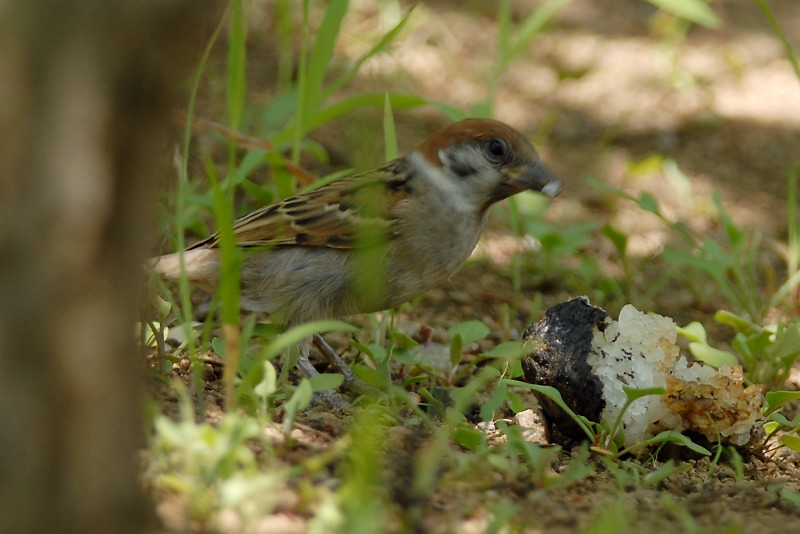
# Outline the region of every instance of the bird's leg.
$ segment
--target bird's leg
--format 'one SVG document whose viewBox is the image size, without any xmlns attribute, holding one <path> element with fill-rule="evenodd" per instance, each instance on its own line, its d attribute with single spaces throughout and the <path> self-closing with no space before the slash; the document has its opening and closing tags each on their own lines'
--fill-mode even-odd
<svg viewBox="0 0 800 534">
<path fill-rule="evenodd" d="M 328 360 L 330 364 L 338 370 L 344 377 L 344 387 L 348 388 L 355 383 L 356 379 L 355 375 L 352 370 L 336 351 L 331 347 L 321 335 L 318 333 L 313 335 L 313 342 L 315 345 Z M 310 362 L 307 363 L 311 366 Z"/>
<path fill-rule="evenodd" d="M 360 395 L 365 394 L 374 394 L 377 390 L 367 384 L 357 377 L 350 367 L 341 357 L 336 350 L 331 347 L 320 334 L 313 335 L 313 341 L 315 345 L 323 354 L 328 360 L 330 364 L 336 368 L 344 377 L 343 385 L 347 390 Z"/>
<path fill-rule="evenodd" d="M 321 403 L 340 410 L 346 410 L 351 407 L 349 402 L 343 398 L 339 392 L 334 390 L 326 390 L 314 393 L 312 399 L 312 403 Z M 309 340 L 304 340 L 298 344 L 300 354 L 296 364 L 297 368 L 309 379 L 320 374 L 312 364 L 309 359 L 309 351 L 310 345 Z"/>
<path fill-rule="evenodd" d="M 319 374 L 319 373 L 310 362 L 309 355 L 309 341 L 304 340 L 298 344 L 299 352 L 299 357 L 296 365 L 306 378 L 310 378 Z"/>
<path fill-rule="evenodd" d="M 316 334 L 310 339 L 306 339 L 298 344 L 299 356 L 296 365 L 307 379 L 320 374 L 311 363 L 309 357 L 310 344 L 313 342 L 330 364 L 344 376 L 343 386 L 348 390 L 361 394 L 371 390 L 368 386 L 356 377 L 352 370 L 336 351 L 325 340 L 320 334 Z M 314 394 L 314 398 L 336 408 L 345 409 L 349 407 L 349 403 L 336 391 L 322 391 Z"/>
</svg>

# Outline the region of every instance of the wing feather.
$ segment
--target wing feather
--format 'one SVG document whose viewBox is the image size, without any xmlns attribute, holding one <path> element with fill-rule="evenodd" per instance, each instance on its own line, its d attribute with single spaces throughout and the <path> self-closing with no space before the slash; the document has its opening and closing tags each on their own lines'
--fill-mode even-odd
<svg viewBox="0 0 800 534">
<path fill-rule="evenodd" d="M 394 237 L 395 223 L 392 214 L 394 205 L 407 196 L 409 190 L 408 173 L 404 173 L 402 160 L 397 160 L 377 170 L 340 179 L 315 189 L 264 207 L 240 218 L 234 222 L 233 228 L 236 242 L 243 247 L 298 246 L 348 249 L 386 241 Z M 219 246 L 219 235 L 215 234 L 189 248 L 215 248 Z"/>
</svg>

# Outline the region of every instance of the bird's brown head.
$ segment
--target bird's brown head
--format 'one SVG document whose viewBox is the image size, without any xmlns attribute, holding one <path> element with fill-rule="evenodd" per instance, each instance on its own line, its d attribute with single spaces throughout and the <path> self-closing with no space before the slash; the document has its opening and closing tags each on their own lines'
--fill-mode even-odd
<svg viewBox="0 0 800 534">
<path fill-rule="evenodd" d="M 485 211 L 493 203 L 525 190 L 538 191 L 552 197 L 560 193 L 561 183 L 546 170 L 532 144 L 518 131 L 499 121 L 487 119 L 466 119 L 450 125 L 425 141 L 417 150 L 432 166 L 440 168 L 457 181 L 468 186 L 476 195 L 475 199 Z"/>
</svg>

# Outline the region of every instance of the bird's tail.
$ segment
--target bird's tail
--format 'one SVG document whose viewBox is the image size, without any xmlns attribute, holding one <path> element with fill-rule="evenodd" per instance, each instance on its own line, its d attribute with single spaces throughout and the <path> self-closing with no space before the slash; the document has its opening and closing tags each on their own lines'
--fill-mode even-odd
<svg viewBox="0 0 800 534">
<path fill-rule="evenodd" d="M 184 267 L 187 278 L 191 283 L 207 289 L 212 289 L 216 286 L 219 275 L 219 251 L 215 249 L 200 248 L 187 251 L 182 254 Z M 163 278 L 175 281 L 180 280 L 182 271 L 181 262 L 181 253 L 173 253 L 150 259 L 148 263 L 148 268 Z"/>
</svg>

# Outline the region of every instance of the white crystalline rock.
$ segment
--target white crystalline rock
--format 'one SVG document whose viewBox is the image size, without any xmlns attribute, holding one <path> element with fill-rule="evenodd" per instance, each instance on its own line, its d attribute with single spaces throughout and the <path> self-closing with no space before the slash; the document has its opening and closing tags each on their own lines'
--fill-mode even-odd
<svg viewBox="0 0 800 534">
<path fill-rule="evenodd" d="M 733 443 L 740 445 L 750 440 L 751 430 L 760 418 L 760 388 L 756 387 L 743 388 L 740 369 L 733 368 L 717 370 L 701 364 L 690 364 L 678 353 L 676 324 L 670 318 L 641 312 L 631 305 L 627 305 L 621 310 L 618 322 L 611 321 L 603 332 L 596 331 L 593 339 L 592 352 L 586 359 L 603 385 L 603 396 L 607 402 L 600 419 L 613 424 L 627 400 L 622 386 L 638 389 L 660 387 L 667 389 L 667 395 L 645 396 L 634 401 L 623 416 L 622 424 L 626 445 L 637 443 L 664 429 L 680 431 L 688 429 L 703 433 L 710 441 L 716 441 L 718 433 Z"/>
<path fill-rule="evenodd" d="M 626 401 L 623 386 L 638 389 L 657 387 L 666 387 L 666 375 L 678 359 L 679 353 L 676 325 L 670 318 L 644 313 L 629 304 L 622 308 L 618 321 L 609 323 L 604 332 L 596 332 L 593 341 L 593 353 L 586 359 L 593 369 L 593 373 L 601 379 L 606 404 L 600 420 L 611 422 L 615 421 Z M 647 437 L 651 423 L 668 415 L 668 409 L 660 396 L 647 396 L 634 401 L 623 416 L 622 427 L 628 444 L 639 442 Z"/>
</svg>

